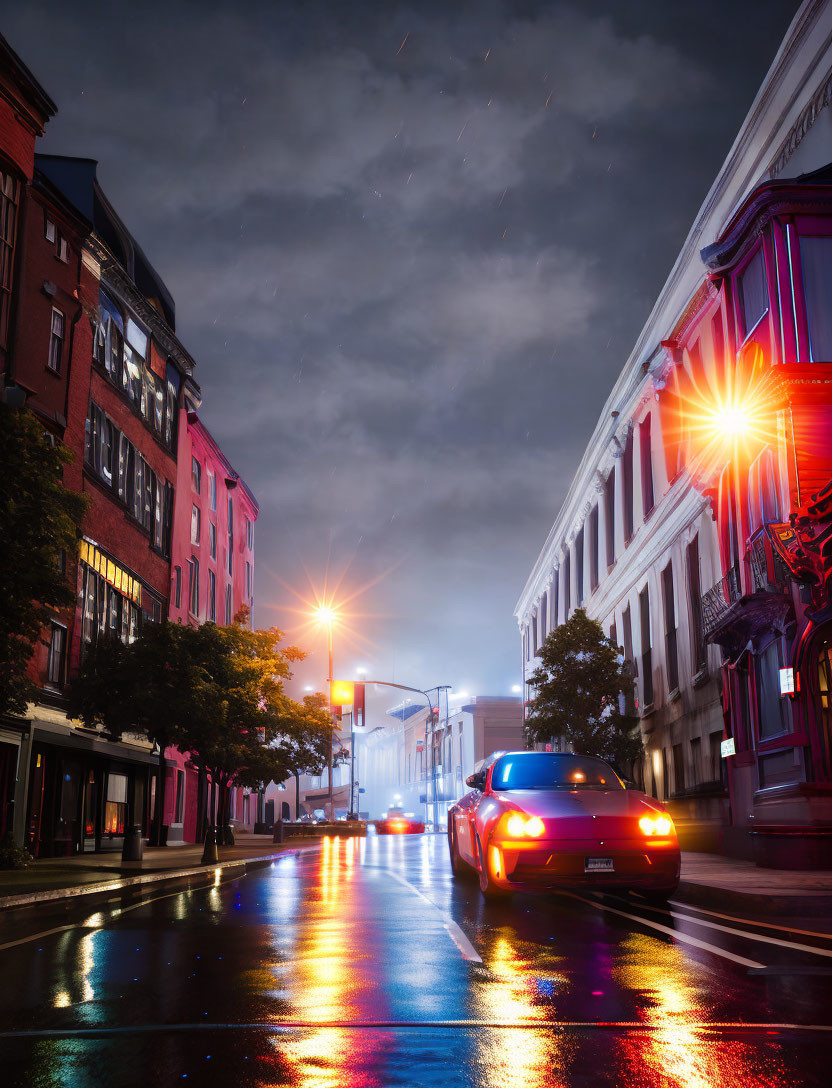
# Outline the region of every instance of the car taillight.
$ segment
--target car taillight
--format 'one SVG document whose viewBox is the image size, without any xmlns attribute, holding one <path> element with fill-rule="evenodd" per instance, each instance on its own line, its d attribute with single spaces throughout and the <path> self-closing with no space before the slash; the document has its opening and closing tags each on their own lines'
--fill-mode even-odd
<svg viewBox="0 0 832 1088">
<path fill-rule="evenodd" d="M 406 823 L 402 821 L 393 821 L 390 826 L 392 830 L 400 832 L 406 831 L 407 827 Z"/>
<path fill-rule="evenodd" d="M 639 827 L 644 835 L 652 837 L 667 837 L 676 833 L 672 819 L 666 815 L 662 814 L 654 817 L 642 816 L 639 820 Z"/>
<path fill-rule="evenodd" d="M 542 836 L 545 831 L 545 826 L 540 818 L 536 816 L 528 817 L 518 812 L 509 814 L 505 824 L 505 832 L 510 838 L 519 839 L 526 837 L 535 838 Z"/>
</svg>

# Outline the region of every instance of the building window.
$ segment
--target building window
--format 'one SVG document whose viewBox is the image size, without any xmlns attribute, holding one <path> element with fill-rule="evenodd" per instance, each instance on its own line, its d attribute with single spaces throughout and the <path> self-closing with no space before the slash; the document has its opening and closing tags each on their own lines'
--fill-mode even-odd
<svg viewBox="0 0 832 1088">
<path fill-rule="evenodd" d="M 643 699 L 644 708 L 649 707 L 653 702 L 652 651 L 650 615 L 649 586 L 645 587 L 639 594 L 640 631 L 641 643 L 641 664 Z"/>
<path fill-rule="evenodd" d="M 128 780 L 126 775 L 108 773 L 104 820 L 104 834 L 111 837 L 124 835 L 125 829 L 127 806 L 127 786 Z"/>
<path fill-rule="evenodd" d="M 69 255 L 68 243 L 66 238 L 59 232 L 57 240 L 57 244 L 56 255 L 58 259 L 64 263 L 68 263 Z"/>
<path fill-rule="evenodd" d="M 234 520 L 233 503 L 230 494 L 227 499 L 227 532 L 228 536 L 227 547 L 227 568 L 230 576 L 233 572 L 233 548 Z"/>
<path fill-rule="evenodd" d="M 185 776 L 184 771 L 176 769 L 176 782 L 174 812 L 173 824 L 182 824 L 184 811 L 184 798 Z"/>
<path fill-rule="evenodd" d="M 748 511 L 749 527 L 752 532 L 762 525 L 780 520 L 774 460 L 771 449 L 765 449 L 755 460 L 749 468 L 748 487 Z"/>
<path fill-rule="evenodd" d="M 691 758 L 690 769 L 691 771 L 691 785 L 696 786 L 699 781 L 699 773 L 701 757 L 701 739 L 697 737 L 690 740 Z"/>
<path fill-rule="evenodd" d="M 721 747 L 723 736 L 721 730 L 712 732 L 709 736 L 709 781 L 713 783 L 720 783 L 724 784 L 724 763 L 721 752 Z"/>
<path fill-rule="evenodd" d="M 8 345 L 8 334 L 10 318 L 11 296 L 14 268 L 14 255 L 17 231 L 17 224 L 20 184 L 17 178 L 0 169 L 0 350 L 5 351 Z"/>
<path fill-rule="evenodd" d="M 246 518 L 246 538 L 247 548 L 251 551 L 253 548 L 253 524 L 250 519 Z"/>
<path fill-rule="evenodd" d="M 193 615 L 198 617 L 199 613 L 199 562 L 194 556 L 189 562 L 189 610 Z"/>
<path fill-rule="evenodd" d="M 604 505 L 605 527 L 606 561 L 608 569 L 615 563 L 615 471 L 613 467 L 604 482 Z"/>
<path fill-rule="evenodd" d="M 556 567 L 551 586 L 551 607 L 550 611 L 551 617 L 551 627 L 553 630 L 558 626 L 559 608 L 559 571 Z"/>
<path fill-rule="evenodd" d="M 537 615 L 535 612 L 530 619 L 530 626 L 532 637 L 533 652 L 536 654 L 538 649 L 538 620 Z"/>
<path fill-rule="evenodd" d="M 85 462 L 108 486 L 113 486 L 115 452 L 118 445 L 118 433 L 111 422 L 96 404 L 91 402 L 85 428 Z"/>
<path fill-rule="evenodd" d="M 178 565 L 174 567 L 174 598 L 175 606 L 177 609 L 181 607 L 182 571 L 182 567 Z"/>
<path fill-rule="evenodd" d="M 759 717 L 759 735 L 761 740 L 791 731 L 791 707 L 788 697 L 781 696 L 779 688 L 779 669 L 785 666 L 782 639 L 775 639 L 756 659 L 757 700 Z"/>
<path fill-rule="evenodd" d="M 251 563 L 247 561 L 245 565 L 245 572 L 246 594 L 247 599 L 250 600 L 253 594 L 253 589 L 252 568 Z"/>
<path fill-rule="evenodd" d="M 633 432 L 629 429 L 625 442 L 622 458 L 623 510 L 623 526 L 625 543 L 631 539 L 634 531 L 633 465 Z"/>
<path fill-rule="evenodd" d="M 544 642 L 548 634 L 548 590 L 544 592 L 541 600 L 540 609 L 541 639 Z M 247 568 L 249 565 L 247 562 Z"/>
<path fill-rule="evenodd" d="M 216 541 L 217 537 L 216 530 L 216 526 L 213 522 L 209 522 L 208 530 L 209 532 L 209 551 L 211 559 L 216 559 Z"/>
<path fill-rule="evenodd" d="M 717 379 L 717 390 L 724 397 L 726 390 L 727 361 L 725 351 L 725 339 L 723 323 L 723 309 L 719 307 L 713 316 L 711 323 L 712 348 Z"/>
<path fill-rule="evenodd" d="M 57 686 L 63 686 L 64 677 L 67 631 L 65 627 L 53 622 L 51 626 L 47 665 L 47 681 L 51 684 Z"/>
<path fill-rule="evenodd" d="M 635 678 L 637 674 L 633 645 L 631 612 L 629 603 L 622 612 L 623 648 L 625 662 L 625 670 L 629 676 Z M 632 687 L 625 697 L 625 707 L 627 715 L 633 716 L 635 712 L 635 693 Z"/>
<path fill-rule="evenodd" d="M 65 321 L 64 314 L 57 309 L 53 308 L 51 318 L 51 332 L 47 367 L 58 375 L 61 370 L 62 358 L 65 334 Z"/>
<path fill-rule="evenodd" d="M 668 689 L 672 693 L 679 689 L 677 626 L 673 571 L 672 561 L 667 564 L 662 573 L 664 605 L 666 652 L 666 662 Z"/>
<path fill-rule="evenodd" d="M 589 568 L 590 592 L 594 591 L 599 583 L 599 513 L 597 504 L 591 511 L 589 517 Z"/>
<path fill-rule="evenodd" d="M 804 295 L 808 330 L 810 358 L 812 362 L 832 362 L 832 314 L 829 303 L 832 293 L 832 237 L 800 237 L 800 249 Z"/>
<path fill-rule="evenodd" d="M 704 639 L 701 600 L 700 558 L 697 533 L 687 546 L 686 553 L 687 577 L 690 608 L 691 630 L 691 639 L 693 655 L 694 673 L 698 674 L 704 672 L 707 666 L 707 649 Z"/>
<path fill-rule="evenodd" d="M 641 479 L 642 493 L 643 514 L 645 519 L 654 507 L 654 493 L 651 436 L 651 414 L 648 414 L 641 423 L 639 428 L 640 448 Z"/>
<path fill-rule="evenodd" d="M 208 619 L 212 622 L 216 622 L 216 579 L 215 574 L 212 570 L 208 570 Z"/>
<path fill-rule="evenodd" d="M 199 494 L 201 491 L 201 467 L 200 463 L 196 458 L 192 456 L 191 474 L 192 490 Z"/>
<path fill-rule="evenodd" d="M 216 511 L 217 507 L 217 496 L 216 475 L 209 471 L 208 476 L 210 507 L 211 511 Z"/>
<path fill-rule="evenodd" d="M 191 544 L 200 544 L 201 526 L 201 513 L 200 508 L 196 505 L 192 505 L 191 530 Z"/>
<path fill-rule="evenodd" d="M 56 224 L 44 211 L 44 237 L 47 242 L 54 243 L 56 238 Z"/>
<path fill-rule="evenodd" d="M 225 588 L 225 624 L 230 625 L 233 619 L 232 612 L 232 588 L 230 584 L 227 584 Z"/>
<path fill-rule="evenodd" d="M 768 295 L 766 283 L 764 254 L 761 246 L 738 278 L 739 296 L 745 338 L 749 335 L 769 308 Z"/>
</svg>

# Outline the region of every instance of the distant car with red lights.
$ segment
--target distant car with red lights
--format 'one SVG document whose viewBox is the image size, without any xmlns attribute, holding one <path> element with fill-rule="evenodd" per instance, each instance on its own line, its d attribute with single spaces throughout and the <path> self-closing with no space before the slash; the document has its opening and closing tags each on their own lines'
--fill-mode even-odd
<svg viewBox="0 0 832 1088">
<path fill-rule="evenodd" d="M 387 812 L 386 818 L 374 822 L 377 834 L 420 834 L 425 832 L 424 822 L 405 814 L 402 810 L 392 809 Z"/>
<path fill-rule="evenodd" d="M 600 758 L 563 753 L 531 752 L 494 753 L 465 782 L 472 790 L 448 810 L 448 840 L 452 871 L 456 877 L 474 870 L 486 899 L 515 891 L 544 892 L 560 888 L 637 890 L 650 899 L 666 899 L 679 886 L 680 854 L 674 823 L 661 804 L 638 789 L 628 789 L 611 767 Z"/>
</svg>

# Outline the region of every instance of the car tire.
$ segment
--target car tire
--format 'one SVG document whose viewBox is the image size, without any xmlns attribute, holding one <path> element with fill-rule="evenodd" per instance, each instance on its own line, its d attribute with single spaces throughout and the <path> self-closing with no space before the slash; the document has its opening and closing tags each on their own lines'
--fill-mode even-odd
<svg viewBox="0 0 832 1088">
<path fill-rule="evenodd" d="M 485 853 L 479 836 L 477 836 L 478 853 L 480 866 L 478 874 L 481 893 L 485 899 L 489 901 L 503 899 L 510 893 L 495 883 L 490 876 L 487 865 Z"/>
<path fill-rule="evenodd" d="M 471 867 L 461 856 L 458 848 L 456 832 L 455 828 L 452 826 L 448 833 L 448 842 L 450 858 L 450 866 L 454 879 L 469 879 L 474 875 Z"/>
</svg>

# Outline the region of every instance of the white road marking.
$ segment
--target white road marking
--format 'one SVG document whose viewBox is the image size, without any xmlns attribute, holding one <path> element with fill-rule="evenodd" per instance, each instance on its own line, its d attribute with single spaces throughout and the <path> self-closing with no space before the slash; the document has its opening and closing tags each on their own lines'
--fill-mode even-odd
<svg viewBox="0 0 832 1088">
<path fill-rule="evenodd" d="M 401 884 L 428 903 L 441 917 L 446 931 L 464 958 L 470 962 L 483 963 L 482 959 L 464 932 L 448 913 L 444 911 L 418 888 L 397 873 L 378 865 L 376 868 Z"/>
<path fill-rule="evenodd" d="M 571 892 L 560 891 L 559 894 L 593 906 L 603 911 L 610 912 L 658 931 L 681 943 L 688 944 L 749 968 L 760 968 L 767 965 L 738 955 L 689 935 L 631 913 L 623 911 L 600 902 L 577 895 Z"/>
<path fill-rule="evenodd" d="M 703 918 L 697 918 L 688 914 L 656 907 L 647 907 L 649 910 L 691 923 L 698 926 L 710 928 L 724 933 L 741 937 L 750 940 L 814 954 L 832 959 L 832 950 L 824 949 L 802 943 L 790 941 L 731 927 L 721 925 Z"/>
<path fill-rule="evenodd" d="M 671 905 L 680 907 L 686 910 L 694 910 L 699 913 L 705 914 L 725 920 L 738 922 L 760 928 L 772 929 L 777 931 L 810 936 L 832 941 L 832 932 L 821 932 L 802 929 L 786 925 L 779 925 L 725 914 L 705 909 L 685 902 L 671 901 Z"/>
</svg>

